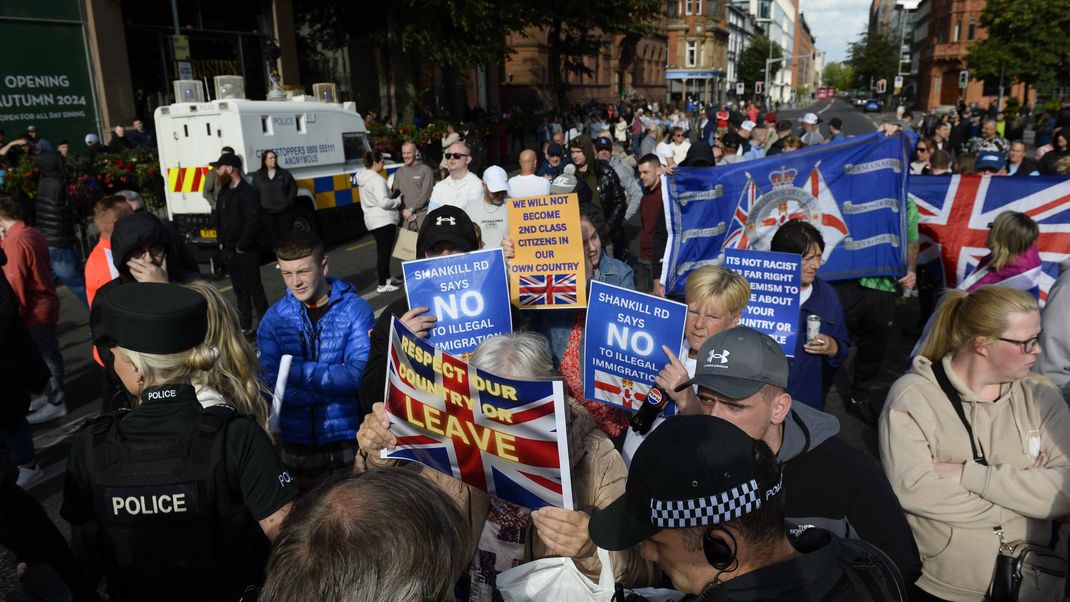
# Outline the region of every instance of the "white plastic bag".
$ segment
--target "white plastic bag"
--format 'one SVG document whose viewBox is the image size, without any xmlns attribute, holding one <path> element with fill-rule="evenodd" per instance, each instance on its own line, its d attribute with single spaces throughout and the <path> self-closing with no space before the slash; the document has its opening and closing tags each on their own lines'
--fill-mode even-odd
<svg viewBox="0 0 1070 602">
<path fill-rule="evenodd" d="M 611 602 L 614 592 L 614 579 L 612 563 L 608 552 L 599 547 L 598 554 L 602 564 L 602 570 L 597 585 L 588 579 L 575 565 L 571 558 L 554 557 L 540 559 L 525 563 L 501 573 L 496 577 L 496 586 L 506 602 L 538 602 L 550 600 L 560 602 Z"/>
<path fill-rule="evenodd" d="M 542 602 L 546 601 L 563 602 L 611 602 L 615 591 L 615 582 L 612 559 L 609 552 L 600 548 L 597 551 L 602 568 L 597 585 L 589 579 L 575 566 L 571 558 L 554 557 L 541 559 L 526 563 L 503 572 L 497 576 L 496 585 L 505 602 Z M 673 590 L 657 588 L 642 588 L 630 590 L 643 596 L 650 602 L 674 602 L 683 598 L 684 594 Z"/>
</svg>

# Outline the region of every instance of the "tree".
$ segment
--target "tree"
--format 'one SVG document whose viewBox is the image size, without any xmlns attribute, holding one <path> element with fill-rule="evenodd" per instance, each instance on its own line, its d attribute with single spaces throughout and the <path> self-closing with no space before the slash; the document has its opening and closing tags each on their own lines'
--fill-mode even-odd
<svg viewBox="0 0 1070 602">
<path fill-rule="evenodd" d="M 839 90 L 849 90 L 855 86 L 855 76 L 853 67 L 849 63 L 831 62 L 825 68 L 823 72 L 823 80 L 825 84 L 833 86 Z"/>
<path fill-rule="evenodd" d="M 635 57 L 635 48 L 642 37 L 658 32 L 653 23 L 664 8 L 663 0 L 587 0 L 583 2 L 572 0 L 528 0 L 527 7 L 535 14 L 531 24 L 545 29 L 548 54 L 548 76 L 559 109 L 567 105 L 568 84 L 566 74 L 594 74 L 593 70 L 587 65 L 587 59 L 598 54 L 618 35 L 623 35 L 619 53 L 621 72 L 629 69 Z"/>
<path fill-rule="evenodd" d="M 854 71 L 857 86 L 869 90 L 871 85 L 879 79 L 892 79 L 898 72 L 899 43 L 890 33 L 877 30 L 871 31 L 866 30 L 861 33 L 858 40 L 850 44 L 848 62 Z"/>
<path fill-rule="evenodd" d="M 760 81 L 764 82 L 766 77 L 766 62 L 768 58 L 778 59 L 784 56 L 778 44 L 772 44 L 767 38 L 758 37 L 740 55 L 737 69 L 740 80 L 745 82 L 750 88 L 754 82 Z M 783 61 L 771 63 L 769 70 L 769 77 L 770 83 L 783 66 Z"/>
<path fill-rule="evenodd" d="M 980 20 L 981 26 L 987 29 L 987 38 L 969 46 L 967 64 L 975 73 L 976 79 L 998 81 L 1002 66 L 1005 70 L 1005 83 L 1020 82 L 1027 86 L 1046 86 L 1070 81 L 1070 47 L 1066 43 L 1065 37 L 1070 23 L 1070 0 L 988 0 Z"/>
</svg>

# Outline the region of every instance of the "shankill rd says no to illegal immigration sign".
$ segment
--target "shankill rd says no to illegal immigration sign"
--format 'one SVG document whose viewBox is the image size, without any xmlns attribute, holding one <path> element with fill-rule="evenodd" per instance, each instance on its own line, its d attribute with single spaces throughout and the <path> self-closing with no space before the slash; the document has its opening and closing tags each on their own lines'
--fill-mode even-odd
<svg viewBox="0 0 1070 602">
<path fill-rule="evenodd" d="M 386 408 L 397 444 L 394 450 L 381 450 L 381 457 L 416 461 L 502 499 L 533 510 L 548 505 L 573 509 L 565 421 L 565 397 L 561 381 L 519 381 L 501 377 L 476 369 L 460 359 L 446 353 L 413 334 L 394 317 L 391 329 L 386 390 Z"/>
<path fill-rule="evenodd" d="M 409 307 L 427 307 L 438 319 L 427 340 L 436 347 L 453 354 L 466 354 L 472 352 L 481 341 L 491 336 L 512 331 L 510 302 L 504 256 L 501 248 L 490 250 L 403 262 L 404 280 Z"/>
<path fill-rule="evenodd" d="M 514 243 L 515 255 L 509 268 L 510 294 L 512 304 L 525 309 L 577 309 L 586 307 L 585 266 L 577 194 L 507 199 L 509 232 Z"/>
<path fill-rule="evenodd" d="M 633 411 L 639 409 L 660 370 L 669 361 L 661 346 L 667 347 L 679 357 L 681 351 L 687 307 L 680 303 L 595 281 L 591 283 L 590 301 L 586 317 L 584 355 L 584 397 Z"/>
<path fill-rule="evenodd" d="M 743 275 L 751 286 L 751 296 L 741 319 L 741 323 L 768 335 L 778 342 L 788 357 L 794 357 L 800 308 L 801 272 L 801 256 L 796 254 L 725 248 L 724 266 Z"/>
</svg>

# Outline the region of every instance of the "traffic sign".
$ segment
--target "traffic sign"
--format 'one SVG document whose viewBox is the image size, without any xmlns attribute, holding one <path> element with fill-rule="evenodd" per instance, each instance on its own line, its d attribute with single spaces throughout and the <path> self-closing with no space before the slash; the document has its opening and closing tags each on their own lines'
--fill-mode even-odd
<svg viewBox="0 0 1070 602">
<path fill-rule="evenodd" d="M 745 84 L 742 82 L 737 82 L 736 85 L 736 94 L 739 95 L 743 95 L 745 92 Z"/>
<path fill-rule="evenodd" d="M 887 86 L 887 79 L 881 79 L 877 81 L 876 87 L 876 91 L 878 94 L 882 94 L 886 92 Z"/>
<path fill-rule="evenodd" d="M 896 93 L 900 92 L 903 86 L 904 79 L 902 75 L 897 75 L 894 79 L 894 89 Z"/>
</svg>

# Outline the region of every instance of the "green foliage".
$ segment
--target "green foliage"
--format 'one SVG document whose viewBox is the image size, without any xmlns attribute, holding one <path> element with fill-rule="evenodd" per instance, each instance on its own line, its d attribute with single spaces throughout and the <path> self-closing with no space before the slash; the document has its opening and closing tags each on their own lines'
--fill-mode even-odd
<svg viewBox="0 0 1070 602">
<path fill-rule="evenodd" d="M 823 72 L 823 81 L 828 85 L 834 86 L 839 90 L 848 90 L 855 87 L 855 75 L 853 66 L 849 63 L 832 62 L 827 65 Z"/>
<path fill-rule="evenodd" d="M 1001 65 L 1005 66 L 1005 83 L 1020 82 L 1041 87 L 1070 81 L 1070 46 L 1066 42 L 1066 33 L 1070 24 L 1070 0 L 988 0 L 979 23 L 988 31 L 988 37 L 970 46 L 967 63 L 977 79 L 998 81 Z"/>
<path fill-rule="evenodd" d="M 871 31 L 866 30 L 861 33 L 858 40 L 850 44 L 848 64 L 854 69 L 855 81 L 856 86 L 868 89 L 871 83 L 883 78 L 889 80 L 889 91 L 891 87 L 891 81 L 898 71 L 899 43 L 889 32 Z"/>
<path fill-rule="evenodd" d="M 748 89 L 753 88 L 754 82 L 765 81 L 766 71 L 766 62 L 768 58 L 778 59 L 784 56 L 778 44 L 772 44 L 767 38 L 758 37 L 741 54 L 737 64 L 737 68 L 740 79 L 747 84 Z M 782 67 L 783 61 L 771 64 L 769 71 L 770 83 Z"/>
</svg>

